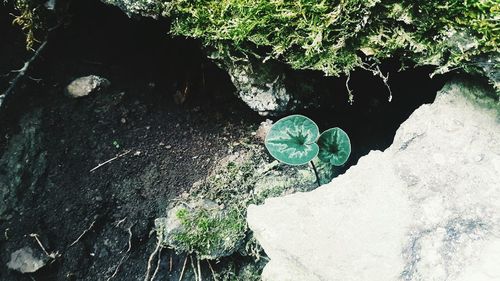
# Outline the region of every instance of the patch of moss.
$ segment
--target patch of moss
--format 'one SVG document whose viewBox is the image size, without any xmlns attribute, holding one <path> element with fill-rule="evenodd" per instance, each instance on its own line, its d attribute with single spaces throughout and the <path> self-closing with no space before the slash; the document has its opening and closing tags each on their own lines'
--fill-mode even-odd
<svg viewBox="0 0 500 281">
<path fill-rule="evenodd" d="M 470 1 L 454 0 L 437 1 L 411 0 L 345 0 L 325 1 L 307 0 L 279 1 L 257 0 L 253 1 L 235 0 L 170 0 L 171 8 L 170 15 L 173 19 L 172 33 L 179 35 L 200 38 L 208 45 L 221 49 L 230 47 L 247 54 L 282 60 L 297 69 L 311 69 L 323 71 L 327 75 L 336 75 L 347 73 L 358 67 L 369 67 L 388 57 L 399 57 L 403 65 L 416 65 L 430 64 L 439 66 L 436 72 L 445 72 L 458 67 L 472 72 L 477 66 L 474 61 L 476 57 L 499 52 L 500 24 L 500 2 L 493 0 L 474 0 Z"/>
<path fill-rule="evenodd" d="M 241 211 L 236 208 L 230 208 L 226 211 L 222 212 L 220 210 L 199 208 L 189 212 L 186 208 L 182 208 L 177 211 L 176 216 L 180 221 L 182 226 L 181 231 L 174 234 L 173 239 L 176 241 L 178 250 L 191 253 L 196 253 L 199 258 L 210 258 L 220 256 L 224 253 L 234 251 L 245 236 L 247 228 L 246 221 Z"/>
</svg>

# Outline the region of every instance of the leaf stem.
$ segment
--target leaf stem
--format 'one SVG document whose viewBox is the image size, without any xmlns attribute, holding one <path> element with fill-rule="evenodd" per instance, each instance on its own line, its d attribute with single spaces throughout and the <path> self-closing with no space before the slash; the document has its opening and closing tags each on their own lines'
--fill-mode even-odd
<svg viewBox="0 0 500 281">
<path fill-rule="evenodd" d="M 318 187 L 321 186 L 320 181 L 317 170 L 313 162 L 314 161 L 310 161 L 312 167 L 315 174 L 318 186 Z"/>
</svg>

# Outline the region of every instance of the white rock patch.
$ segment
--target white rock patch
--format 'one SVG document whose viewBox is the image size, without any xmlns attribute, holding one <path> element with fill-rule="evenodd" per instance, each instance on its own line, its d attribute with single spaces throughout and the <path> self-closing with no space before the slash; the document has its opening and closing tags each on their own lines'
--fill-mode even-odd
<svg viewBox="0 0 500 281">
<path fill-rule="evenodd" d="M 416 110 L 397 132 L 394 143 L 385 152 L 373 151 L 345 174 L 312 192 L 295 194 L 281 198 L 268 199 L 264 205 L 250 207 L 248 211 L 248 224 L 272 261 L 264 269 L 263 280 L 273 281 L 298 280 L 386 281 L 399 280 L 500 281 L 500 122 L 498 102 L 482 96 L 481 88 L 463 82 L 456 82 L 448 85 L 440 92 L 432 105 L 425 105 Z"/>
</svg>

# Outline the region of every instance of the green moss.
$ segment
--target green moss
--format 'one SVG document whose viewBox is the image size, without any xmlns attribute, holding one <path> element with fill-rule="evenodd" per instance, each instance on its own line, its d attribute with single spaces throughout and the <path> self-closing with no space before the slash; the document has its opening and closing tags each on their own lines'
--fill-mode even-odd
<svg viewBox="0 0 500 281">
<path fill-rule="evenodd" d="M 258 0 L 253 1 L 237 0 L 172 0 L 170 15 L 174 18 L 172 31 L 174 34 L 200 38 L 208 45 L 215 46 L 220 49 L 229 46 L 243 52 L 274 58 L 285 61 L 295 68 L 320 70 L 329 75 L 337 75 L 349 72 L 367 62 L 377 62 L 388 57 L 400 57 L 403 64 L 429 64 L 438 65 L 441 73 L 457 66 L 471 71 L 475 66 L 473 61 L 474 57 L 499 51 L 500 26 L 500 2 L 493 0 L 475 0 L 471 1 L 455 0 L 438 1 L 410 0 L 346 0 L 326 1 L 308 0 L 278 1 Z"/>
<path fill-rule="evenodd" d="M 182 231 L 174 234 L 174 238 L 178 246 L 179 250 L 192 253 L 196 253 L 199 258 L 209 258 L 217 255 L 223 252 L 227 252 L 236 248 L 238 243 L 244 238 L 247 228 L 246 222 L 242 212 L 235 208 L 230 208 L 224 212 L 218 210 L 201 208 L 191 211 L 183 208 L 177 211 L 176 216 L 180 221 L 182 225 Z"/>
</svg>

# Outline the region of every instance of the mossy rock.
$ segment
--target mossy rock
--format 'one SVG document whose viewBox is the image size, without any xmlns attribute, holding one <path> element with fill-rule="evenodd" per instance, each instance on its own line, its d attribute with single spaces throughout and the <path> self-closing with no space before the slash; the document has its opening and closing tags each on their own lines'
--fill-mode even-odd
<svg viewBox="0 0 500 281">
<path fill-rule="evenodd" d="M 199 259 L 216 259 L 230 255 L 237 251 L 242 244 L 246 235 L 247 226 L 245 218 L 240 210 L 230 207 L 224 208 L 209 200 L 201 200 L 190 203 L 178 205 L 168 211 L 166 218 L 159 218 L 155 220 L 156 231 L 162 245 L 172 247 L 180 252 L 195 253 Z"/>
</svg>

